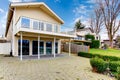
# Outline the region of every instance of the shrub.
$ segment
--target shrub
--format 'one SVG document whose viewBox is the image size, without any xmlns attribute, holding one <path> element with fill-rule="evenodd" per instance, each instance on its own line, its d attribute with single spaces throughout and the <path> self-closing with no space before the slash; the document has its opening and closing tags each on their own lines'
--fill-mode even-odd
<svg viewBox="0 0 120 80">
<path fill-rule="evenodd" d="M 98 71 L 96 72 L 102 73 L 106 70 L 107 66 L 107 62 L 100 58 L 96 57 L 95 58 L 91 58 L 90 61 L 91 67 L 92 65 L 93 70 L 96 69 Z"/>
<path fill-rule="evenodd" d="M 117 67 L 117 80 L 120 80 L 120 67 Z"/>
<path fill-rule="evenodd" d="M 100 44 L 100 41 L 98 40 L 93 40 L 90 46 L 92 47 L 90 48 L 99 48 Z"/>
<path fill-rule="evenodd" d="M 87 34 L 86 36 L 85 34 L 85 40 L 92 40 L 90 41 L 94 40 L 95 40 L 95 39 L 94 35 Z"/>
<path fill-rule="evenodd" d="M 116 61 L 120 60 L 120 58 L 115 56 L 110 56 L 98 54 L 94 54 L 85 52 L 79 52 L 78 55 L 79 56 L 90 58 L 92 58 L 96 57 L 96 56 L 105 60 Z"/>
<path fill-rule="evenodd" d="M 109 63 L 109 67 L 111 71 L 116 72 L 117 72 L 117 67 L 120 67 L 120 61 L 112 61 Z"/>
</svg>

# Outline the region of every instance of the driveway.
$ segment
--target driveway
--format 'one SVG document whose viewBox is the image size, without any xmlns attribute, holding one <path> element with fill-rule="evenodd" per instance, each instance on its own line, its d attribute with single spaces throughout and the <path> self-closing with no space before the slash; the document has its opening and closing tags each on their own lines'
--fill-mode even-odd
<svg viewBox="0 0 120 80">
<path fill-rule="evenodd" d="M 91 72 L 91 68 L 89 63 L 89 59 L 75 56 L 67 56 L 55 58 L 42 59 L 38 60 L 25 60 L 21 61 L 16 57 L 10 58 L 12 57 L 4 57 L 0 56 L 0 80 L 113 80 L 113 79 L 109 77 L 104 75 Z"/>
</svg>

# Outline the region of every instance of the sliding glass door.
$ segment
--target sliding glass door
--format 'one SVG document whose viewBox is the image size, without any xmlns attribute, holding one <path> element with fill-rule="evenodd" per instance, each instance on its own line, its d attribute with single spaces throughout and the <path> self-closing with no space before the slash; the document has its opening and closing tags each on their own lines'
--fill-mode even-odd
<svg viewBox="0 0 120 80">
<path fill-rule="evenodd" d="M 46 42 L 46 54 L 52 54 L 52 42 L 50 41 L 48 42 Z"/>
<path fill-rule="evenodd" d="M 22 55 L 29 55 L 29 40 L 22 40 Z M 18 42 L 18 52 L 20 56 L 20 52 L 21 44 L 20 46 L 21 41 L 19 39 Z"/>
<path fill-rule="evenodd" d="M 33 41 L 32 43 L 32 47 L 33 55 L 37 55 L 38 53 L 38 41 Z M 42 41 L 40 41 L 40 47 L 39 45 L 40 53 L 40 54 L 44 54 L 44 42 Z"/>
</svg>

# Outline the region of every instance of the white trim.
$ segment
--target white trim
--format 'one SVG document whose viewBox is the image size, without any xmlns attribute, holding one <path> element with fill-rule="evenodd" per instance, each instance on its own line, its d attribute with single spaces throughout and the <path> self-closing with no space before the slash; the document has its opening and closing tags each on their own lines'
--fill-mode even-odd
<svg viewBox="0 0 120 80">
<path fill-rule="evenodd" d="M 20 47 L 20 60 L 22 60 L 22 33 L 21 31 L 20 40 L 21 40 L 20 43 L 21 44 Z"/>
<path fill-rule="evenodd" d="M 71 56 L 71 39 L 69 42 L 69 56 Z"/>
<path fill-rule="evenodd" d="M 38 59 L 40 59 L 40 48 L 39 50 L 40 44 L 40 36 L 38 36 Z"/>
<path fill-rule="evenodd" d="M 56 42 L 56 38 L 54 36 L 54 47 L 53 45 L 54 50 L 53 48 L 54 54 L 54 59 L 56 57 L 55 48 L 56 48 L 55 44 Z"/>
</svg>

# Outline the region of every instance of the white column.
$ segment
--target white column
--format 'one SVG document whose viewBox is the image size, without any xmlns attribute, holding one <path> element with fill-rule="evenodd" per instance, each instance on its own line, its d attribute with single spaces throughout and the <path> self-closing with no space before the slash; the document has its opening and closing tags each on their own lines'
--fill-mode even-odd
<svg viewBox="0 0 120 80">
<path fill-rule="evenodd" d="M 40 36 L 38 36 L 38 59 L 40 59 L 40 48 L 39 50 L 40 44 Z"/>
<path fill-rule="evenodd" d="M 46 55 L 46 41 L 44 41 L 44 55 Z"/>
<path fill-rule="evenodd" d="M 54 50 L 54 57 L 56 57 L 55 49 L 56 45 L 55 47 L 56 38 L 54 36 L 54 44 L 53 48 L 54 46 L 53 52 Z"/>
<path fill-rule="evenodd" d="M 20 60 L 22 60 L 22 33 L 21 31 L 20 38 L 21 42 L 19 43 L 21 44 L 20 47 Z"/>
<path fill-rule="evenodd" d="M 69 40 L 69 56 L 71 56 L 71 40 Z"/>
<path fill-rule="evenodd" d="M 29 40 L 29 55 L 32 55 L 32 40 Z"/>
</svg>

